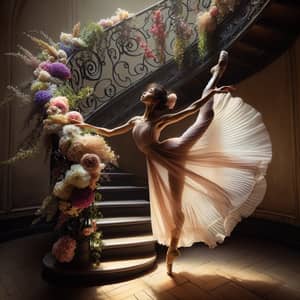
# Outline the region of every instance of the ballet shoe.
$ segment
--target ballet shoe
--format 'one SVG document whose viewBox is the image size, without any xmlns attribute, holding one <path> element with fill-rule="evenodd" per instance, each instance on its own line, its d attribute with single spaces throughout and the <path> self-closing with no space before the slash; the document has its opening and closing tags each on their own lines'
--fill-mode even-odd
<svg viewBox="0 0 300 300">
<path fill-rule="evenodd" d="M 178 249 L 171 249 L 173 250 L 168 250 L 166 259 L 167 273 L 169 276 L 173 276 L 172 268 L 173 266 L 173 262 L 177 256 L 178 257 L 180 254 L 180 253 Z"/>
</svg>

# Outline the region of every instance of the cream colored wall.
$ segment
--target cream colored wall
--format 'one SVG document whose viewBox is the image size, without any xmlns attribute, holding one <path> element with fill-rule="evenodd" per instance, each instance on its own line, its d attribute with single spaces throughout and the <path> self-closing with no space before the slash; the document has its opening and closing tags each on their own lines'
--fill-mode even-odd
<svg viewBox="0 0 300 300">
<path fill-rule="evenodd" d="M 256 213 L 257 216 L 280 221 L 300 224 L 300 202 L 299 191 L 300 187 L 299 176 L 299 156 L 300 142 L 299 137 L 300 121 L 299 117 L 300 101 L 300 95 L 299 91 L 300 81 L 300 39 L 298 39 L 294 46 L 289 49 L 286 53 L 261 72 L 239 84 L 237 93 L 243 97 L 248 102 L 258 109 L 262 114 L 270 134 L 273 146 L 273 159 L 269 169 L 267 178 L 268 184 L 268 188 L 266 196 Z"/>
<path fill-rule="evenodd" d="M 1 53 L 16 51 L 16 46 L 20 44 L 34 51 L 38 51 L 23 33 L 32 30 L 42 30 L 54 39 L 58 40 L 60 32 L 70 32 L 73 24 L 79 21 L 83 24 L 113 15 L 118 7 L 126 9 L 133 13 L 138 12 L 144 8 L 158 1 L 150 0 L 127 0 L 125 6 L 124 1 L 117 0 L 113 1 L 95 0 L 49 0 L 45 1 L 33 0 L 0 1 L 0 13 L 2 24 L 0 28 L 1 40 Z M 39 204 L 41 200 L 49 191 L 49 162 L 44 160 L 44 155 L 42 152 L 38 157 L 28 160 L 19 162 L 12 166 L 0 168 L 0 212 L 8 212 L 26 209 Z M 29 131 L 24 125 L 24 121 L 29 112 L 30 108 L 13 103 L 0 108 L 0 136 L 2 143 L 0 150 L 0 160 L 6 159 L 14 154 L 20 143 Z M 3 99 L 7 84 L 20 86 L 30 79 L 33 71 L 26 67 L 17 59 L 1 55 L 0 95 Z"/>
</svg>

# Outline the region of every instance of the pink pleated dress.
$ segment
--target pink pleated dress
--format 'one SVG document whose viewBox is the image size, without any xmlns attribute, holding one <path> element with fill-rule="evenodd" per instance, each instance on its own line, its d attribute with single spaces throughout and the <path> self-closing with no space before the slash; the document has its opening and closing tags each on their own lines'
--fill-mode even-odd
<svg viewBox="0 0 300 300">
<path fill-rule="evenodd" d="M 164 141 L 159 141 L 160 131 L 151 121 L 146 121 L 141 118 L 136 121 L 133 130 L 133 137 L 139 149 L 146 154 L 150 199 L 152 230 L 154 236 L 160 244 L 169 245 L 171 238 L 171 234 L 178 224 L 178 209 L 184 216 L 184 222 L 179 239 L 178 246 L 190 246 L 196 242 L 204 242 L 210 247 L 214 247 L 228 236 L 242 217 L 247 217 L 252 214 L 265 195 L 266 187 L 265 175 L 272 156 L 272 149 L 269 135 L 259 112 L 239 98 L 233 97 L 230 93 L 214 95 L 214 116 L 207 128 L 207 119 L 197 118 L 196 123 L 185 131 L 181 136 L 168 139 Z M 173 196 L 169 182 L 169 176 L 177 177 L 183 184 L 180 203 Z M 201 130 L 202 126 L 206 126 L 205 132 L 199 137 L 196 132 Z M 193 144 L 187 149 L 181 146 L 185 144 Z"/>
</svg>

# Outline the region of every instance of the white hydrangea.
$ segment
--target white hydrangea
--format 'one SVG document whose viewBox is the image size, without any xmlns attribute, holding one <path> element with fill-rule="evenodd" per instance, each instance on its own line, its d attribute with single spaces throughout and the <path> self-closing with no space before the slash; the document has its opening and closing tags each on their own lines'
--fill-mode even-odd
<svg viewBox="0 0 300 300">
<path fill-rule="evenodd" d="M 68 124 L 70 125 L 65 125 L 63 128 L 63 135 L 66 136 L 73 137 L 77 136 L 81 134 L 81 129 L 78 127 L 74 125 L 72 125 Z"/>
<path fill-rule="evenodd" d="M 71 166 L 70 170 L 67 171 L 65 177 L 64 181 L 68 184 L 73 186 L 77 188 L 87 188 L 85 187 L 89 186 L 90 180 L 91 178 L 88 172 L 79 164 L 75 164 Z"/>
<path fill-rule="evenodd" d="M 67 184 L 66 183 L 63 179 L 62 181 L 57 182 L 54 187 L 53 192 L 54 196 L 55 196 L 63 200 L 67 200 L 70 198 L 73 188 L 71 185 Z"/>
</svg>

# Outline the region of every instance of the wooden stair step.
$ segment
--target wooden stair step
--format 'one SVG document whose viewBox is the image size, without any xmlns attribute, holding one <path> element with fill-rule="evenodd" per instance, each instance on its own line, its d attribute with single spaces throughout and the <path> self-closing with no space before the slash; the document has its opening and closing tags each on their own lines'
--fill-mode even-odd
<svg viewBox="0 0 300 300">
<path fill-rule="evenodd" d="M 101 185 L 110 185 L 112 184 L 116 185 L 120 184 L 125 185 L 130 185 L 134 184 L 136 180 L 135 175 L 131 173 L 121 172 L 109 173 L 111 172 L 105 172 L 101 174 L 101 179 L 100 181 Z"/>
<path fill-rule="evenodd" d="M 126 237 L 107 239 L 103 239 L 103 248 L 101 256 L 101 261 L 105 261 L 109 259 L 111 260 L 115 259 L 136 257 L 145 255 L 149 255 L 155 253 L 155 240 L 151 234 L 147 235 L 135 236 L 130 237 Z"/>
<path fill-rule="evenodd" d="M 149 197 L 148 192 L 148 187 L 144 186 L 103 186 L 97 189 L 102 195 L 102 199 L 106 201 L 107 200 L 131 200 L 146 199 L 146 201 Z"/>
<path fill-rule="evenodd" d="M 147 234 L 151 233 L 151 218 L 148 216 L 133 216 L 131 217 L 121 217 L 107 218 L 103 218 L 96 220 L 97 226 L 103 233 L 103 238 L 117 237 L 124 236 L 129 236 Z"/>
<path fill-rule="evenodd" d="M 99 266 L 95 267 L 91 265 L 84 267 L 69 266 L 67 269 L 65 265 L 58 264 L 52 254 L 48 253 L 43 260 L 43 277 L 49 281 L 57 284 L 66 285 L 97 285 L 103 283 L 120 280 L 124 278 L 129 278 L 146 271 L 153 267 L 156 261 L 156 255 L 154 254 L 138 258 L 126 259 L 122 259 L 111 261 L 107 261 L 101 262 Z"/>
<path fill-rule="evenodd" d="M 146 216 L 140 217 L 142 216 L 138 216 L 134 217 L 124 217 L 108 218 L 104 218 L 96 220 L 97 224 L 103 227 L 106 226 L 118 226 L 134 224 L 147 223 L 150 221 L 150 217 Z"/>
<path fill-rule="evenodd" d="M 148 206 L 150 205 L 149 201 L 143 200 L 122 200 L 120 201 L 117 200 L 113 201 L 103 201 L 95 202 L 95 204 L 100 206 L 101 207 L 119 207 L 136 206 Z"/>
<path fill-rule="evenodd" d="M 131 237 L 114 238 L 110 239 L 103 239 L 103 244 L 105 249 L 114 248 L 116 247 L 119 248 L 131 246 L 133 247 L 137 245 L 144 244 L 152 243 L 155 242 L 154 236 L 150 234 L 148 235 L 137 236 Z"/>
<path fill-rule="evenodd" d="M 103 201 L 97 202 L 95 203 L 96 207 L 98 207 L 104 217 L 108 217 L 129 216 L 149 216 L 150 214 L 150 205 L 149 201 L 143 200 L 122 200 L 120 201 L 115 200 L 111 201 Z"/>
</svg>

